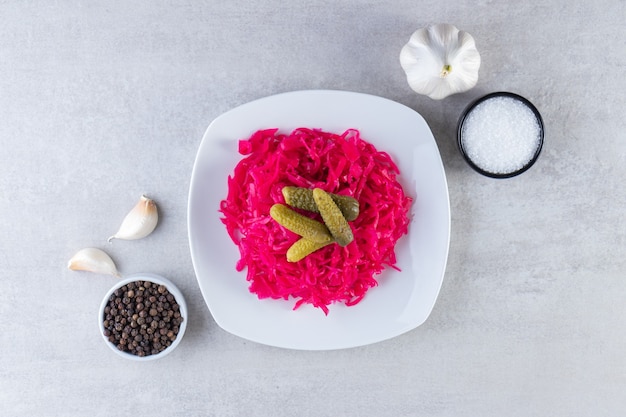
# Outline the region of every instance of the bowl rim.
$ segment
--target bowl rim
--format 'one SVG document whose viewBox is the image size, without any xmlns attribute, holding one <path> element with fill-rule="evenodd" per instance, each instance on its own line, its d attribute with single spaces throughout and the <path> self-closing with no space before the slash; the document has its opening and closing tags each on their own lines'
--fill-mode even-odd
<svg viewBox="0 0 626 417">
<path fill-rule="evenodd" d="M 159 359 L 169 354 L 176 348 L 182 339 L 186 329 L 188 320 L 188 312 L 185 298 L 181 292 L 172 281 L 160 275 L 152 273 L 136 273 L 127 276 L 118 282 L 108 290 L 101 303 L 98 313 L 98 327 L 101 336 L 109 348 L 122 357 L 126 359 L 142 362 Z M 179 331 L 176 338 L 171 345 L 157 354 L 150 355 L 141 357 L 133 354 L 121 351 L 112 343 L 108 339 L 104 334 L 104 327 L 103 320 L 104 310 L 108 302 L 110 297 L 116 290 L 129 283 L 137 281 L 149 281 L 156 284 L 165 285 L 170 293 L 174 296 L 179 307 L 183 321 L 179 327 Z"/>
<path fill-rule="evenodd" d="M 545 128 L 542 116 L 534 104 L 524 97 L 515 93 L 504 91 L 496 91 L 482 96 L 474 100 L 467 105 L 459 118 L 457 126 L 457 145 L 464 160 L 477 172 L 488 177 L 501 179 L 514 177 L 519 175 L 526 171 L 535 164 L 542 150 L 544 142 Z M 539 143 L 533 157 L 523 166 L 519 169 L 511 172 L 503 173 L 494 173 L 486 170 L 476 165 L 466 153 L 463 145 L 462 134 L 463 125 L 470 112 L 477 106 L 483 102 L 496 97 L 507 97 L 512 98 L 521 102 L 527 106 L 531 110 L 535 116 L 539 125 Z"/>
</svg>

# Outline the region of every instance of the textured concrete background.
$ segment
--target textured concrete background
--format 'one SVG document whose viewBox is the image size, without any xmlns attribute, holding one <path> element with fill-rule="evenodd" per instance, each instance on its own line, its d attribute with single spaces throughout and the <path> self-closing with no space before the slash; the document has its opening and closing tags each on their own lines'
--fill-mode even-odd
<svg viewBox="0 0 626 417">
<path fill-rule="evenodd" d="M 0 416 L 166 415 L 171 416 L 622 416 L 626 414 L 626 314 L 625 191 L 626 164 L 625 123 L 626 93 L 626 4 L 623 0 L 522 2 L 492 1 L 322 1 L 118 1 L 0 1 L 0 230 Z M 427 323 L 403 336 L 370 346 L 331 352 L 291 351 L 254 344 L 226 333 L 214 323 L 198 289 L 188 249 L 186 225 L 187 195 L 193 160 L 204 131 L 213 118 L 241 103 L 280 92 L 316 88 L 350 90 L 384 96 L 409 106 L 424 115 L 438 142 L 448 178 L 452 213 L 452 234 L 448 267 L 439 299 Z M 68 271 L 65 263 L 75 251 L 89 245 L 108 249 L 122 272 L 152 271 L 174 279 L 186 296 L 191 315 L 188 330 L 178 349 L 163 360 L 139 365 L 116 357 L 101 340 L 95 320 L 99 302 L 116 279 Z M 547 130 L 544 151 L 535 168 L 510 181 L 483 178 L 465 166 L 455 146 L 455 123 L 461 111 L 473 98 L 495 90 L 509 90 L 530 98 L 542 112 Z M 436 22 L 450 22 L 474 35 L 482 57 L 479 83 L 473 90 L 438 102 L 414 94 L 407 85 L 397 55 L 414 29 Z M 105 243 L 141 192 L 150 194 L 161 207 L 162 221 L 153 235 L 141 241 Z"/>
</svg>

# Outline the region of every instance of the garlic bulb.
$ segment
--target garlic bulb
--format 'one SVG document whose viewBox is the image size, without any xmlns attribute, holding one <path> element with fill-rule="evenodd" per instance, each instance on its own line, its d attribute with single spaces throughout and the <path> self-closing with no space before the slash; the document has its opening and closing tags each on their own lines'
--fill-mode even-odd
<svg viewBox="0 0 626 417">
<path fill-rule="evenodd" d="M 413 33 L 409 41 L 402 49 L 400 55 L 400 63 L 406 74 L 409 85 L 417 93 L 426 95 L 433 99 L 438 100 L 453 94 L 469 90 L 476 85 L 478 78 L 478 72 L 481 62 L 480 54 L 476 48 L 474 38 L 466 32 L 458 30 L 455 26 L 448 24 L 437 24 L 420 29 Z"/>
<path fill-rule="evenodd" d="M 108 254 L 100 249 L 94 248 L 86 248 L 77 252 L 68 262 L 68 269 L 76 271 L 85 271 L 116 276 L 120 276 L 114 263 Z"/>
<path fill-rule="evenodd" d="M 125 217 L 117 233 L 108 239 L 109 243 L 113 239 L 133 240 L 145 237 L 151 233 L 156 227 L 158 220 L 158 211 L 155 202 L 144 195 L 142 195 L 139 201 L 129 213 Z"/>
</svg>

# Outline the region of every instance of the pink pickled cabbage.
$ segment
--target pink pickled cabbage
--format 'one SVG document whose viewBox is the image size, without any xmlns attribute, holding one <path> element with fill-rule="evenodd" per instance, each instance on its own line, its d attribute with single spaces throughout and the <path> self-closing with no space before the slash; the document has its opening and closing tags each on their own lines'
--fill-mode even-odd
<svg viewBox="0 0 626 417">
<path fill-rule="evenodd" d="M 328 314 L 328 305 L 338 301 L 350 306 L 361 301 L 369 288 L 377 285 L 376 276 L 387 266 L 397 269 L 394 248 L 399 238 L 408 232 L 408 215 L 412 199 L 406 196 L 396 178 L 400 171 L 387 153 L 379 151 L 371 144 L 361 139 L 357 130 L 348 130 L 341 135 L 300 127 L 289 134 L 280 134 L 277 129 L 259 130 L 248 139 L 239 141 L 239 152 L 245 156 L 236 166 L 233 175 L 228 177 L 228 195 L 221 203 L 222 220 L 232 240 L 239 247 L 240 257 L 235 269 L 242 271 L 247 268 L 248 289 L 262 299 L 296 299 L 294 310 L 304 303 L 309 303 Z M 286 250 L 301 237 L 279 226 L 269 215 L 270 207 L 276 203 L 285 203 L 281 190 L 285 186 L 296 186 L 310 188 L 321 188 L 328 192 L 351 196 L 359 201 L 361 213 L 351 224 L 355 240 L 344 248 L 333 243 L 294 263 L 286 261 Z M 319 219 L 319 214 L 301 211 L 300 213 Z"/>
</svg>

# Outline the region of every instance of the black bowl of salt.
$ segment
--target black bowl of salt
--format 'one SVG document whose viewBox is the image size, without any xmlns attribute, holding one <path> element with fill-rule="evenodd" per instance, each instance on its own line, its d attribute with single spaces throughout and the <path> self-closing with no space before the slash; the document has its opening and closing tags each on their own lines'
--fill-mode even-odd
<svg viewBox="0 0 626 417">
<path fill-rule="evenodd" d="M 508 178 L 516 176 L 526 171 L 536 162 L 542 149 L 544 137 L 544 127 L 542 117 L 534 105 L 525 98 L 511 92 L 495 92 L 486 95 L 472 102 L 463 112 L 458 122 L 457 133 L 458 146 L 462 155 L 468 164 L 477 172 L 490 178 Z"/>
</svg>

